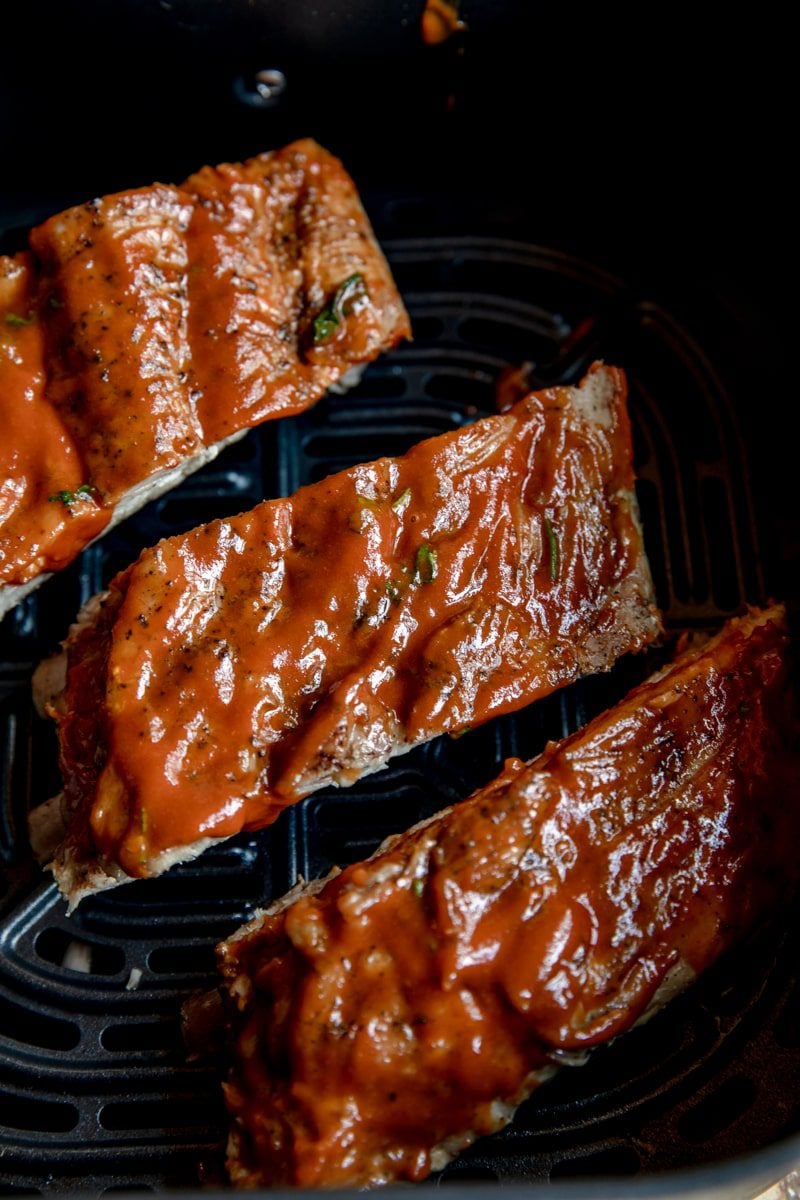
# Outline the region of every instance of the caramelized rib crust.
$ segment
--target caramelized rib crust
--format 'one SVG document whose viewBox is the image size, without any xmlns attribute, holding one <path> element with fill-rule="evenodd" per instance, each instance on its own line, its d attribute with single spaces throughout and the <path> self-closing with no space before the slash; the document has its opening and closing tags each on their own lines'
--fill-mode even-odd
<svg viewBox="0 0 800 1200">
<path fill-rule="evenodd" d="M 268 825 L 286 805 L 329 783 L 344 785 L 384 765 L 390 756 L 441 733 L 456 733 L 529 702 L 650 642 L 660 630 L 636 515 L 623 373 L 597 364 L 578 388 L 553 388 L 527 397 L 511 411 L 416 446 L 405 457 L 361 465 L 253 511 L 162 542 L 113 582 L 95 647 L 91 627 L 68 644 L 67 689 L 51 709 L 61 725 L 61 759 L 71 831 L 55 859 L 56 877 L 74 903 L 82 892 L 126 876 L 148 876 L 215 839 Z M 73 737 L 73 714 L 85 708 L 85 656 L 98 662 L 93 721 Z"/>
<path fill-rule="evenodd" d="M 160 482 L 172 483 L 213 456 L 219 444 L 258 422 L 307 408 L 352 367 L 365 364 L 409 334 L 408 318 L 353 185 L 339 161 L 306 139 L 244 163 L 204 169 L 179 188 L 160 184 L 111 195 L 60 213 L 31 232 L 33 254 L 0 259 L 0 429 L 8 423 L 15 435 L 0 442 L 0 458 L 7 480 L 0 497 L 0 587 L 9 586 L 1 602 L 15 602 L 19 586 L 70 561 L 109 522 L 120 505 L 137 508 Z M 357 299 L 341 307 L 324 340 L 315 340 L 314 320 L 331 303 L 340 285 L 355 274 L 361 278 Z"/>
<path fill-rule="evenodd" d="M 500 1127 L 556 1061 L 624 1032 L 711 963 L 781 897 L 796 873 L 797 759 L 787 748 L 797 731 L 787 709 L 784 612 L 777 608 L 731 622 L 706 648 L 686 654 L 582 730 L 529 763 L 510 760 L 498 780 L 460 804 L 388 843 L 374 856 L 310 888 L 301 887 L 218 948 L 229 1007 L 232 1068 L 224 1091 L 231 1118 L 228 1167 L 235 1185 L 364 1186 L 423 1177 L 477 1137 Z"/>
</svg>

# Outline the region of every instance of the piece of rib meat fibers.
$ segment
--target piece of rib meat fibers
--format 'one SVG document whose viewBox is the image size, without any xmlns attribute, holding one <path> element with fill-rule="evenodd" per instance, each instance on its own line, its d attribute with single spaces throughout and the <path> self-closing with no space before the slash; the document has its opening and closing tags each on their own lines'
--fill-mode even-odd
<svg viewBox="0 0 800 1200">
<path fill-rule="evenodd" d="M 410 334 L 408 318 L 353 183 L 338 160 L 308 139 L 242 163 L 205 168 L 178 187 L 159 184 L 111 195 L 62 212 L 31 231 L 31 252 L 0 258 L 0 434 L 0 472 L 6 481 L 0 491 L 0 614 L 17 602 L 48 573 L 66 565 L 98 534 L 211 459 L 227 443 L 255 424 L 309 408 L 331 386 Z"/>
<path fill-rule="evenodd" d="M 598 363 L 578 387 L 556 387 L 526 397 L 509 412 L 416 445 L 406 456 L 357 466 L 252 511 L 161 542 L 113 581 L 107 598 L 92 605 L 67 642 L 66 684 L 52 688 L 52 666 L 40 678 L 40 691 L 56 690 L 48 705 L 59 726 L 67 833 L 52 862 L 60 887 L 73 905 L 88 891 L 156 873 L 224 837 L 270 824 L 286 806 L 326 784 L 349 784 L 411 747 L 442 733 L 454 733 L 526 704 L 649 643 L 661 630 L 637 517 L 623 373 Z"/>
<path fill-rule="evenodd" d="M 784 895 L 797 870 L 797 760 L 786 748 L 795 730 L 787 706 L 786 636 L 782 608 L 731 621 L 706 647 L 685 654 L 610 710 L 527 765 L 511 759 L 498 779 L 465 801 L 387 843 L 371 858 L 321 882 L 300 886 L 217 948 L 229 1016 L 232 1067 L 224 1090 L 231 1119 L 227 1161 L 236 1186 L 357 1187 L 424 1178 L 478 1137 L 504 1126 L 519 1103 L 563 1061 L 630 1028 L 693 979 Z"/>
</svg>

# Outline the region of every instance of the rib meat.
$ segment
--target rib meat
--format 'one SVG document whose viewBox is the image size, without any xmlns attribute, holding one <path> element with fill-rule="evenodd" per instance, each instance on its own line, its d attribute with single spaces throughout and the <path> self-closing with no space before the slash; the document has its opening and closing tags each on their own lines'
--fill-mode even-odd
<svg viewBox="0 0 800 1200">
<path fill-rule="evenodd" d="M 797 758 L 786 748 L 796 733 L 787 705 L 784 612 L 776 608 L 733 621 L 702 649 L 688 652 L 591 724 L 526 765 L 511 759 L 497 780 L 464 802 L 388 842 L 370 859 L 316 884 L 300 886 L 218 948 L 227 1001 L 232 1065 L 225 1091 L 231 1122 L 227 1164 L 233 1184 L 357 1187 L 423 1178 L 475 1139 L 506 1124 L 518 1104 L 561 1062 L 632 1027 L 702 971 L 781 898 L 797 871 Z"/>
<path fill-rule="evenodd" d="M 6 482 L 0 503 L 0 614 L 15 603 L 48 573 L 68 563 L 97 534 L 214 457 L 221 447 L 252 425 L 307 408 L 353 368 L 362 366 L 409 334 L 408 319 L 352 183 L 338 161 L 308 139 L 240 164 L 206 168 L 178 187 L 159 184 L 109 196 L 63 212 L 31 231 L 31 252 L 0 260 L 0 425 L 14 431 L 0 446 Z M 334 306 L 333 320 L 321 327 L 318 319 Z"/>
<path fill-rule="evenodd" d="M 89 492 L 74 506 L 46 499 L 59 490 L 74 496 L 87 479 L 78 446 L 45 395 L 46 366 L 42 322 L 28 319 L 37 299 L 38 276 L 30 254 L 22 254 L 13 259 L 0 256 L 0 312 L 17 316 L 24 323 L 17 325 L 0 319 L 0 548 L 0 615 L 21 597 L 21 590 L 11 584 L 63 567 L 74 557 L 76 543 L 87 544 L 108 524 L 108 514 Z"/>
<path fill-rule="evenodd" d="M 660 630 L 637 518 L 623 374 L 598 363 L 578 388 L 553 388 L 527 397 L 509 412 L 419 444 L 404 457 L 361 465 L 247 513 L 162 542 L 114 580 L 107 598 L 94 604 L 68 642 L 66 681 L 49 707 L 59 724 L 67 833 L 53 860 L 56 877 L 73 904 L 89 890 L 156 873 L 218 839 L 271 823 L 287 805 L 329 783 L 344 785 L 384 765 L 390 757 L 440 733 L 454 733 L 527 703 L 650 642 Z"/>
</svg>

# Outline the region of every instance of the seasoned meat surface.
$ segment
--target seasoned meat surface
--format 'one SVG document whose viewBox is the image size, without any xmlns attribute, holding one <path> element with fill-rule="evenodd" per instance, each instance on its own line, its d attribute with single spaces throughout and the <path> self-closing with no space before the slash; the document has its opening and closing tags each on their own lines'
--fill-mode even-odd
<svg viewBox="0 0 800 1200">
<path fill-rule="evenodd" d="M 637 520 L 623 374 L 598 363 L 578 388 L 554 388 L 530 395 L 509 412 L 417 445 L 404 457 L 363 464 L 244 514 L 159 543 L 113 582 L 103 608 L 69 644 L 66 690 L 50 707 L 59 723 L 69 834 L 54 860 L 56 877 L 73 902 L 87 889 L 154 873 L 216 839 L 270 824 L 285 806 L 329 783 L 344 785 L 385 764 L 389 757 L 440 733 L 454 733 L 521 706 L 650 642 L 660 630 Z M 98 660 L 87 679 L 86 657 Z"/>
<path fill-rule="evenodd" d="M 203 435 L 187 383 L 191 352 L 187 336 L 187 273 L 190 267 L 186 234 L 194 205 L 178 188 L 157 185 L 106 197 L 63 212 L 32 231 L 30 242 L 42 266 L 41 286 L 54 304 L 44 324 L 49 370 L 44 393 L 83 452 L 88 480 L 107 503 L 115 503 L 128 489 L 159 469 L 175 465 L 202 447 Z"/>
<path fill-rule="evenodd" d="M 44 396 L 46 373 L 43 327 L 36 317 L 38 278 L 29 253 L 10 258 L 0 255 L 0 483 L 0 592 L 6 579 L 24 583 L 43 571 L 63 566 L 73 558 L 76 539 L 84 545 L 106 526 L 111 512 L 98 504 L 94 492 L 78 492 L 88 477 L 81 450 L 56 411 Z M 58 497 L 62 492 L 68 503 Z"/>
<path fill-rule="evenodd" d="M 368 362 L 409 332 L 407 319 L 385 262 L 376 247 L 351 182 L 338 161 L 327 154 L 311 153 L 307 142 L 239 164 L 205 168 L 183 184 L 196 200 L 189 229 L 189 331 L 200 418 L 207 440 L 225 438 L 232 430 L 255 424 L 269 416 L 286 415 L 306 408 L 349 367 Z M 314 324 L 344 282 L 358 275 L 362 281 L 346 303 L 347 317 L 327 331 Z"/>
<path fill-rule="evenodd" d="M 787 708 L 786 635 L 782 610 L 776 608 L 733 621 L 702 649 L 687 653 L 583 729 L 528 764 L 510 760 L 499 778 L 464 802 L 386 844 L 374 857 L 312 886 L 301 886 L 218 948 L 228 1008 L 232 1067 L 224 1090 L 231 1119 L 227 1164 L 233 1184 L 357 1187 L 422 1178 L 480 1135 L 498 1129 L 566 1052 L 580 1051 L 626 1031 L 704 969 L 778 901 L 797 872 L 797 757 L 787 749 L 796 732 Z"/>
<path fill-rule="evenodd" d="M 353 185 L 339 161 L 306 139 L 244 163 L 204 169 L 180 187 L 158 184 L 102 198 L 63 212 L 31 232 L 31 253 L 0 259 L 0 425 L 14 432 L 0 449 L 7 475 L 0 512 L 0 613 L 21 598 L 20 586 L 68 562 L 101 530 L 211 458 L 226 441 L 258 422 L 307 408 L 353 367 L 362 366 L 409 334 L 408 318 Z"/>
</svg>

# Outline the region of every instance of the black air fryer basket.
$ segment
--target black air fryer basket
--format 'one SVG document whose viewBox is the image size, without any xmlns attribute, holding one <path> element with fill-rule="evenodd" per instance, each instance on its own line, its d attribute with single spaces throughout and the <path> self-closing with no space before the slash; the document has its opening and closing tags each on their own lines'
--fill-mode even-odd
<svg viewBox="0 0 800 1200">
<path fill-rule="evenodd" d="M 261 834 L 239 837 L 159 879 L 86 900 L 73 918 L 30 858 L 26 811 L 59 790 L 54 734 L 32 711 L 29 680 L 36 662 L 54 649 L 80 605 L 154 540 L 283 494 L 358 461 L 394 453 L 493 410 L 496 379 L 505 367 L 526 362 L 531 386 L 576 381 L 596 357 L 628 372 L 644 535 L 668 632 L 712 629 L 748 603 L 797 599 L 796 462 L 787 403 L 789 331 L 783 283 L 792 273 L 784 117 L 789 99 L 781 31 L 750 24 L 702 32 L 676 10 L 650 11 L 651 27 L 608 28 L 609 15 L 534 13 L 531 5 L 462 0 L 466 30 L 431 48 L 420 39 L 421 0 L 323 5 L 288 0 L 89 0 L 12 12 L 0 89 L 4 178 L 0 200 L 1 250 L 18 250 L 26 227 L 70 203 L 158 178 L 177 181 L 205 162 L 235 160 L 310 134 L 341 156 L 356 180 L 411 314 L 415 340 L 370 366 L 357 388 L 302 415 L 258 428 L 201 472 L 124 523 L 8 616 L 0 629 L 1 857 L 6 880 L 0 901 L 0 1192 L 43 1194 L 220 1186 L 224 1126 L 217 1063 L 186 1063 L 177 1024 L 181 1001 L 213 983 L 214 944 L 293 883 L 368 854 L 384 838 L 488 782 L 509 754 L 529 758 L 621 697 L 660 660 L 654 651 L 456 740 L 439 738 L 350 789 L 315 794 Z M 654 1019 L 541 1087 L 506 1130 L 466 1151 L 429 1185 L 541 1186 L 549 1196 L 751 1196 L 800 1160 L 800 936 L 793 912 L 784 912 Z"/>
</svg>

